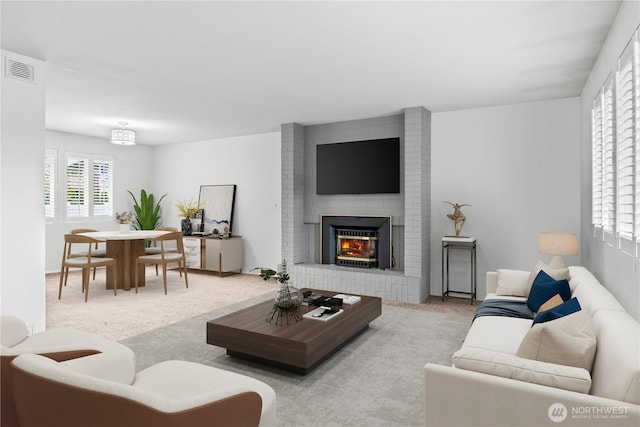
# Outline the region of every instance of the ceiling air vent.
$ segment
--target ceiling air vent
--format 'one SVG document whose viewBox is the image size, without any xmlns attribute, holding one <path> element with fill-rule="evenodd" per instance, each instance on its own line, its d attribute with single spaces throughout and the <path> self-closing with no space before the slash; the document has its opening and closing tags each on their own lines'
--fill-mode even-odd
<svg viewBox="0 0 640 427">
<path fill-rule="evenodd" d="M 5 69 L 5 76 L 11 78 L 28 82 L 33 83 L 35 82 L 35 67 L 32 65 L 6 58 Z"/>
</svg>

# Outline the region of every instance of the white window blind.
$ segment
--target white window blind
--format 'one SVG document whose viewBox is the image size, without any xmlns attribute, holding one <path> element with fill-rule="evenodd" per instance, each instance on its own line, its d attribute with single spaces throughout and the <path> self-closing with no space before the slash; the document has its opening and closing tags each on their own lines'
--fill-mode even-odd
<svg viewBox="0 0 640 427">
<path fill-rule="evenodd" d="M 610 76 L 605 83 L 602 93 L 602 160 L 603 164 L 602 169 L 602 192 L 603 196 L 602 203 L 602 224 L 604 232 L 612 234 L 614 232 L 616 223 L 616 153 L 615 134 L 616 132 L 615 123 L 613 80 Z"/>
<path fill-rule="evenodd" d="M 86 158 L 82 158 L 71 155 L 66 155 L 66 214 L 68 218 L 88 218 L 89 214 L 89 171 L 88 166 L 89 160 Z"/>
<path fill-rule="evenodd" d="M 637 225 L 638 205 L 638 167 L 637 163 L 638 149 L 637 135 L 638 117 L 638 66 L 637 62 L 638 56 L 638 42 L 635 38 L 627 47 L 618 61 L 617 80 L 617 119 L 618 191 L 617 206 L 618 210 L 617 225 L 618 234 L 620 238 L 631 240 L 638 235 Z"/>
<path fill-rule="evenodd" d="M 113 161 L 107 160 L 93 160 L 93 216 L 113 216 L 113 204 L 112 200 L 113 188 Z"/>
<path fill-rule="evenodd" d="M 66 218 L 71 219 L 109 217 L 113 216 L 113 174 L 114 164 L 113 159 L 89 154 L 66 153 Z"/>
<path fill-rule="evenodd" d="M 602 128 L 602 92 L 600 91 L 594 100 L 592 111 L 592 224 L 596 230 L 602 228 L 603 222 L 602 212 L 603 190 L 603 181 Z"/>
<path fill-rule="evenodd" d="M 640 32 L 636 30 L 633 44 L 634 55 L 634 94 L 635 128 L 634 132 L 635 148 L 635 176 L 636 180 L 635 187 L 635 232 L 634 232 L 636 243 L 636 256 L 640 258 Z"/>
<path fill-rule="evenodd" d="M 44 167 L 44 215 L 46 221 L 53 221 L 56 217 L 56 176 L 57 154 L 56 150 L 47 149 L 45 152 Z"/>
</svg>

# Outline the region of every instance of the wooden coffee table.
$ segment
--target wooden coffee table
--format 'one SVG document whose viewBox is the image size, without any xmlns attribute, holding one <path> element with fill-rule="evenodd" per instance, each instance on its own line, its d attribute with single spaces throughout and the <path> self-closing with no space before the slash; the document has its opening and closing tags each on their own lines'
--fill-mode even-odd
<svg viewBox="0 0 640 427">
<path fill-rule="evenodd" d="M 344 312 L 325 322 L 306 318 L 292 324 L 280 326 L 265 320 L 274 303 L 272 299 L 207 322 L 207 343 L 226 348 L 228 355 L 273 366 L 302 374 L 307 374 L 369 327 L 369 323 L 381 314 L 381 299 L 377 297 L 361 296 L 361 301 L 353 305 L 343 305 Z M 333 296 L 336 292 L 308 289 L 320 295 Z M 301 315 L 318 307 L 303 307 L 299 308 Z"/>
</svg>

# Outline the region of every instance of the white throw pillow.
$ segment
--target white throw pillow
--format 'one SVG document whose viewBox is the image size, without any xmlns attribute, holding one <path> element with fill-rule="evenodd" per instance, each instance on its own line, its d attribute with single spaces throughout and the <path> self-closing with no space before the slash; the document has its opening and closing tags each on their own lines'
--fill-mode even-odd
<svg viewBox="0 0 640 427">
<path fill-rule="evenodd" d="M 463 348 L 452 355 L 455 368 L 464 369 L 507 378 L 583 393 L 588 393 L 591 387 L 591 376 L 586 369 L 542 362 L 523 358 L 513 355 L 475 348 Z"/>
<path fill-rule="evenodd" d="M 559 280 L 565 279 L 570 280 L 570 275 L 569 268 L 553 269 L 543 262 L 542 261 L 538 261 L 530 273 L 527 284 L 526 289 L 526 295 L 523 296 L 528 297 L 533 282 L 540 271 L 542 270 L 554 279 Z"/>
<path fill-rule="evenodd" d="M 595 334 L 589 313 L 583 309 L 575 313 L 547 322 L 535 324 L 525 336 L 516 354 L 519 357 L 551 363 L 582 368 L 590 372 L 592 367 L 596 351 L 596 341 Z"/>
<path fill-rule="evenodd" d="M 496 291 L 496 295 L 525 297 L 528 295 L 528 291 L 527 287 L 531 287 L 531 282 L 529 282 L 529 278 L 530 272 L 518 270 L 498 269 L 497 274 L 498 282 Z"/>
</svg>

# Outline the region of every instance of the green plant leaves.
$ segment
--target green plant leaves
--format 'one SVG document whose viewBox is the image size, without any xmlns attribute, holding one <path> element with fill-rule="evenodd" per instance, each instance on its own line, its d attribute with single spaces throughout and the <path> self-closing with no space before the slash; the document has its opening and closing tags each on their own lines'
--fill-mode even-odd
<svg viewBox="0 0 640 427">
<path fill-rule="evenodd" d="M 156 203 L 153 193 L 148 193 L 143 189 L 141 189 L 139 201 L 131 191 L 127 190 L 127 191 L 131 196 L 134 203 L 133 207 L 136 214 L 139 230 L 152 230 L 156 228 L 160 225 L 160 203 L 167 195 L 163 195 Z"/>
<path fill-rule="evenodd" d="M 281 283 L 285 283 L 289 280 L 290 276 L 286 273 L 277 272 L 273 269 L 260 267 L 255 268 L 250 271 L 256 270 L 260 270 L 260 276 L 264 281 L 268 281 L 269 279 L 274 278 Z"/>
</svg>

